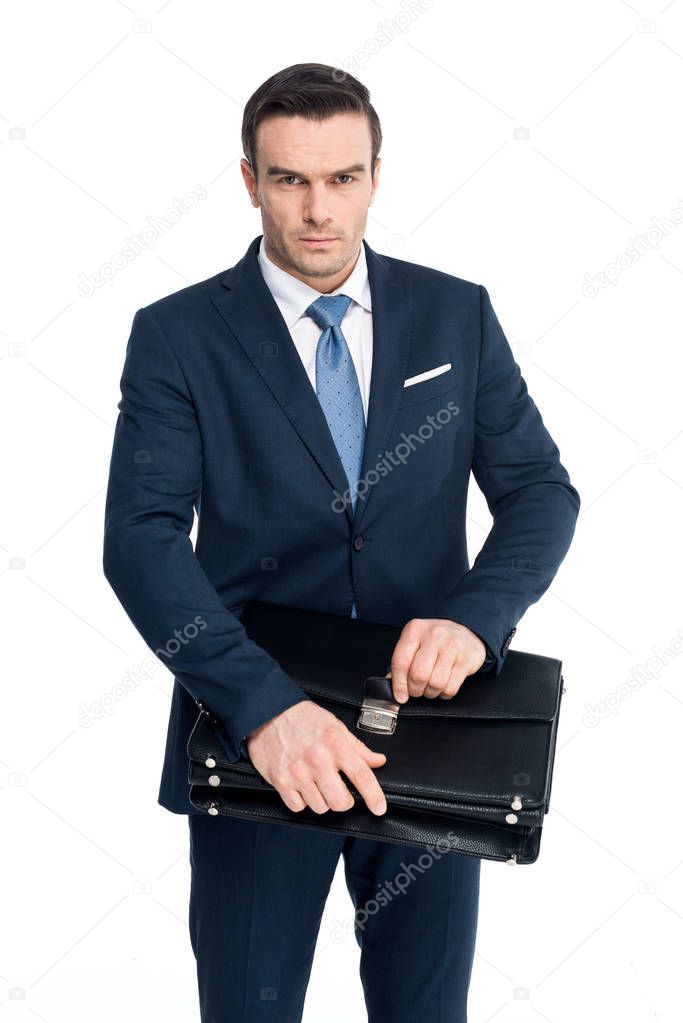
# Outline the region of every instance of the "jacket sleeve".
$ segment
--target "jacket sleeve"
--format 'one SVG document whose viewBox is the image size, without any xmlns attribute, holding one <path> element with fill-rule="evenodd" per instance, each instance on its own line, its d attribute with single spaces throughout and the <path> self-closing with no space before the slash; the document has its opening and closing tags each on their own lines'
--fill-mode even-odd
<svg viewBox="0 0 683 1023">
<path fill-rule="evenodd" d="M 143 307 L 135 315 L 125 357 L 106 497 L 103 554 L 103 572 L 131 621 L 149 647 L 194 698 L 203 702 L 222 722 L 231 745 L 227 754 L 237 761 L 242 739 L 259 725 L 307 697 L 269 654 L 250 639 L 238 618 L 227 609 L 199 563 L 189 538 L 202 481 L 202 444 L 196 412 L 180 365 L 151 309 Z"/>
<path fill-rule="evenodd" d="M 439 615 L 461 623 L 479 635 L 490 648 L 496 660 L 491 671 L 500 674 L 516 624 L 529 606 L 541 597 L 551 583 L 572 541 L 581 500 L 559 458 L 559 451 L 533 401 L 492 306 L 487 289 L 480 284 L 481 345 L 476 400 L 474 448 L 472 470 L 494 520 L 490 531 L 472 566 L 445 599 Z"/>
</svg>

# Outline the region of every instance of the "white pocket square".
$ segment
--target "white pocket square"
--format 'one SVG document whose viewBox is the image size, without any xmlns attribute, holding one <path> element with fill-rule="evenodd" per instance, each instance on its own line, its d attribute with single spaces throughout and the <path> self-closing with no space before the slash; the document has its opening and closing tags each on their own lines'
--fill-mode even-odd
<svg viewBox="0 0 683 1023">
<path fill-rule="evenodd" d="M 403 386 L 406 387 L 426 380 L 443 373 L 451 369 L 451 363 L 447 363 L 406 379 Z"/>
</svg>

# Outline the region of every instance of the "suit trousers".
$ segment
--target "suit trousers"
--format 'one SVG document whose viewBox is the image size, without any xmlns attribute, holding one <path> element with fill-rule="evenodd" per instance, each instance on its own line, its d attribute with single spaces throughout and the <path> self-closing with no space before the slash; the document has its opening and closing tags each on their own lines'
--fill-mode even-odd
<svg viewBox="0 0 683 1023">
<path fill-rule="evenodd" d="M 353 933 L 360 948 L 360 973 L 369 1023 L 465 1023 L 478 917 L 480 859 L 426 845 L 420 847 L 347 836 L 315 829 L 233 817 L 190 814 L 189 819 L 191 882 L 189 906 L 190 939 L 196 960 L 201 1023 L 300 1023 L 322 915 L 340 854 L 344 857 L 345 880 L 352 902 L 346 922 L 335 922 L 332 944 Z"/>
</svg>

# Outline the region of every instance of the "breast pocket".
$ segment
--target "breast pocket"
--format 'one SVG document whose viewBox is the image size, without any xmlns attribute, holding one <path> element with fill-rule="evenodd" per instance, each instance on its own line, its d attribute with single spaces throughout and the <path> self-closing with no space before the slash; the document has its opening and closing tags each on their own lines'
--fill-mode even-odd
<svg viewBox="0 0 683 1023">
<path fill-rule="evenodd" d="M 399 409 L 422 402 L 441 395 L 457 387 L 457 379 L 455 371 L 452 367 L 446 371 L 435 376 L 403 387 L 403 391 L 398 404 Z"/>
</svg>

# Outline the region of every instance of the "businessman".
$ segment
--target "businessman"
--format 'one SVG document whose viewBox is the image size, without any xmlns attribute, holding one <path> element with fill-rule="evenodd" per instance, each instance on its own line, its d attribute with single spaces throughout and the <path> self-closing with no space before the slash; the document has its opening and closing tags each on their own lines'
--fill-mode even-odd
<svg viewBox="0 0 683 1023">
<path fill-rule="evenodd" d="M 549 586 L 572 541 L 580 500 L 517 366 L 484 285 L 378 253 L 364 240 L 366 221 L 379 183 L 381 128 L 367 90 L 357 79 L 325 64 L 298 64 L 274 74 L 250 97 L 243 114 L 241 170 L 251 204 L 260 211 L 262 230 L 234 267 L 137 310 L 126 351 L 105 511 L 104 573 L 140 635 L 175 676 L 158 802 L 171 812 L 189 815 L 191 879 L 189 922 L 203 1023 L 300 1022 L 321 916 L 340 855 L 354 912 L 348 929 L 360 946 L 360 974 L 370 1023 L 465 1023 L 477 925 L 480 859 L 455 852 L 440 856 L 425 870 L 417 870 L 418 848 L 283 825 L 203 814 L 188 802 L 186 745 L 200 699 L 223 722 L 232 761 L 244 753 L 292 811 L 340 814 L 351 805 L 350 780 L 372 813 L 383 814 L 387 806 L 375 772 L 385 761 L 329 712 L 315 704 L 247 634 L 239 618 L 248 600 L 260 599 L 401 626 L 389 673 L 396 698 L 455 699 L 466 676 L 501 670 L 518 620 Z M 471 568 L 465 539 L 466 501 L 472 473 L 494 517 L 492 527 Z M 188 537 L 198 515 L 195 549 Z M 417 187 L 413 168 L 404 187 Z"/>
</svg>

